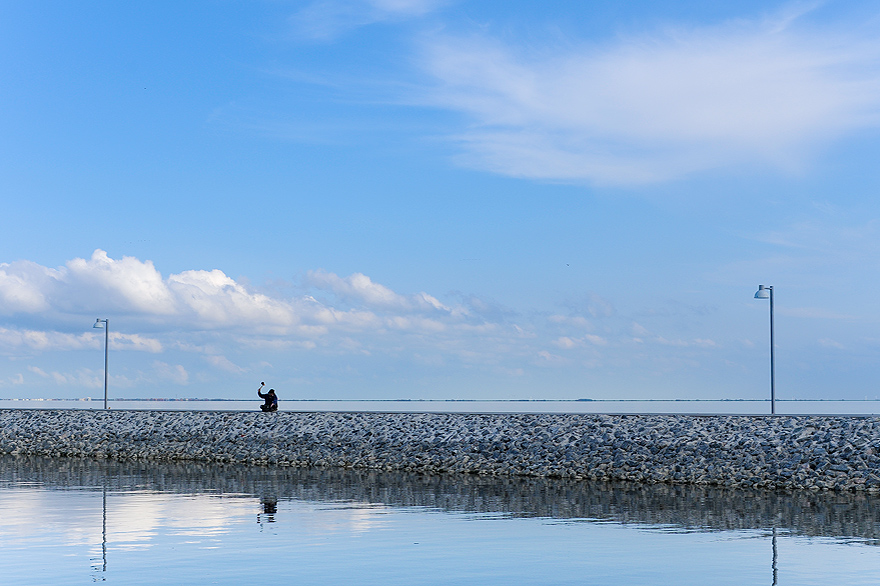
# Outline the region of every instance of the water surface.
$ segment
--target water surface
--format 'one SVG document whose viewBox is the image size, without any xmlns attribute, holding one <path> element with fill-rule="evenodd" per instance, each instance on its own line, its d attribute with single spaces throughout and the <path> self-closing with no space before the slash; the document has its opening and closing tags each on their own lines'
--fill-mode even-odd
<svg viewBox="0 0 880 586">
<path fill-rule="evenodd" d="M 588 400 L 566 401 L 544 400 L 518 400 L 490 401 L 468 400 L 447 401 L 433 400 L 306 400 L 286 399 L 282 396 L 278 407 L 282 411 L 319 412 L 327 411 L 372 412 L 522 413 L 608 413 L 615 414 L 634 413 L 705 414 L 770 414 L 770 400 L 726 400 L 722 401 L 666 400 L 641 401 L 617 400 Z M 800 415 L 880 415 L 880 400 L 777 400 L 776 409 L 777 414 Z M 261 401 L 256 398 L 252 400 L 134 400 L 111 399 L 108 404 L 110 409 L 256 411 Z M 103 409 L 103 399 L 63 400 L 47 399 L 13 400 L 0 400 L 0 408 L 77 409 Z"/>
<path fill-rule="evenodd" d="M 597 483 L 544 479 L 499 479 L 475 476 L 428 476 L 402 473 L 185 464 L 126 463 L 0 456 L 0 573 L 9 584 L 83 584 L 101 581 L 113 584 L 425 584 L 665 584 L 876 584 L 880 569 L 880 500 L 859 495 L 806 492 L 784 493 L 621 483 Z"/>
</svg>

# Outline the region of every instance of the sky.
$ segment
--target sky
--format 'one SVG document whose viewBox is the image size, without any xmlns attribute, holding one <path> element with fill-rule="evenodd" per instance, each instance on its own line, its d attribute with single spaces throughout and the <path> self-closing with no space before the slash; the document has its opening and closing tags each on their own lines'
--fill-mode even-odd
<svg viewBox="0 0 880 586">
<path fill-rule="evenodd" d="M 869 2 L 553 2 L 422 0 L 217 1 L 128 3 L 86 0 L 71 4 L 34 0 L 0 4 L 0 398 L 79 398 L 103 395 L 103 331 L 92 327 L 96 318 L 109 319 L 109 384 L 111 398 L 249 398 L 262 380 L 289 399 L 762 399 L 769 395 L 769 303 L 752 298 L 759 284 L 774 286 L 777 399 L 871 399 L 880 396 L 880 224 L 880 8 Z"/>
</svg>

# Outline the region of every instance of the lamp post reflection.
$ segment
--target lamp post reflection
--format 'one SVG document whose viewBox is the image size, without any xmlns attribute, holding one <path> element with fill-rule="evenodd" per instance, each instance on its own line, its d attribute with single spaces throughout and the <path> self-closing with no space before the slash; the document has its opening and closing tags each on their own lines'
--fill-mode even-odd
<svg viewBox="0 0 880 586">
<path fill-rule="evenodd" d="M 93 579 L 94 582 L 101 582 L 106 581 L 106 576 L 104 576 L 107 570 L 107 495 L 106 478 L 102 490 L 102 527 L 101 550 L 101 559 L 100 564 L 96 563 L 98 558 L 91 558 L 92 563 Z"/>
<path fill-rule="evenodd" d="M 772 586 L 777 586 L 778 582 L 778 571 L 777 562 L 778 558 L 777 541 L 777 530 L 775 526 L 772 529 Z"/>
<path fill-rule="evenodd" d="M 102 503 L 102 572 L 106 572 L 107 566 L 107 491 L 106 484 L 103 488 Z"/>
</svg>

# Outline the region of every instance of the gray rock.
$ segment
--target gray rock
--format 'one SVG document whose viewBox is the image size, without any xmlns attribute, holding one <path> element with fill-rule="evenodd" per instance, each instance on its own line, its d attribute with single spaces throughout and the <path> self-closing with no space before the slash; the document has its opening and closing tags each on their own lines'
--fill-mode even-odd
<svg viewBox="0 0 880 586">
<path fill-rule="evenodd" d="M 773 417 L 661 415 L 497 414 L 276 413 L 105 411 L 65 410 L 0 410 L 0 453 L 135 460 L 140 459 L 236 462 L 261 465 L 341 467 L 430 472 L 454 471 L 488 475 L 582 478 L 774 488 L 798 488 L 880 492 L 880 427 L 876 418 L 783 416 Z"/>
</svg>

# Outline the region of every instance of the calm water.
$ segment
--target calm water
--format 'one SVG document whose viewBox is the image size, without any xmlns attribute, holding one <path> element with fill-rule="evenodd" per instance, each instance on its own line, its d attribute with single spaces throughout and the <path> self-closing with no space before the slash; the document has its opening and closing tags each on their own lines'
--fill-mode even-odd
<svg viewBox="0 0 880 586">
<path fill-rule="evenodd" d="M 662 486 L 367 472 L 170 464 L 120 463 L 76 460 L 0 457 L 0 573 L 4 584 L 85 584 L 99 581 L 114 584 L 311 584 L 442 585 L 454 584 L 741 585 L 877 584 L 880 570 L 880 501 L 853 495 L 743 491 Z"/>
<path fill-rule="evenodd" d="M 357 401 L 287 400 L 282 397 L 278 408 L 283 411 L 345 411 L 400 412 L 555 413 L 623 413 L 766 414 L 770 412 L 770 401 L 541 401 L 439 401 L 417 400 Z M 880 400 L 853 401 L 826 401 L 777 401 L 777 414 L 836 414 L 869 415 L 880 414 Z M 109 409 L 188 410 L 236 410 L 257 411 L 260 399 L 232 401 L 161 401 L 110 400 Z M 0 400 L 0 408 L 103 409 L 103 400 Z"/>
</svg>

